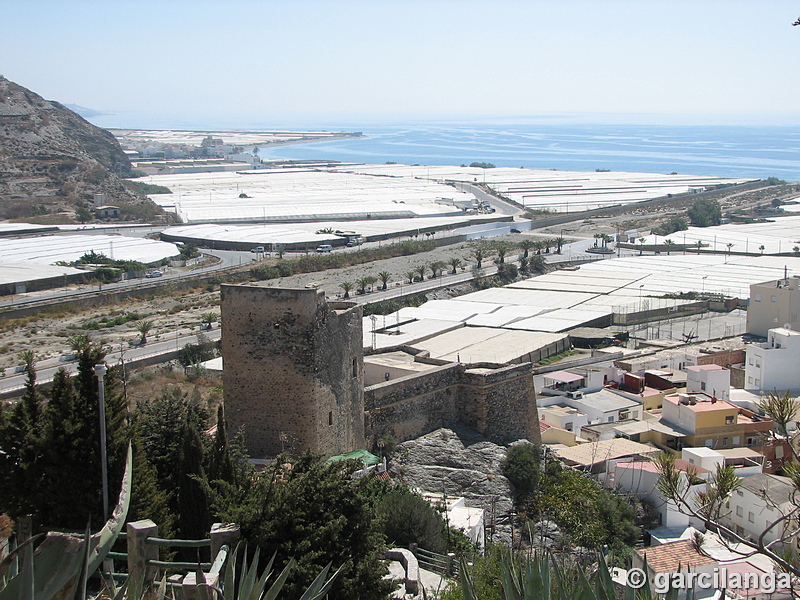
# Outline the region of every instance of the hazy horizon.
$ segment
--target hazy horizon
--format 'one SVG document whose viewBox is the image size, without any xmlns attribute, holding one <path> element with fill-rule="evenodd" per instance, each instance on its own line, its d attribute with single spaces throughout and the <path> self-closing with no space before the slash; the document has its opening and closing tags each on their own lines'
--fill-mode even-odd
<svg viewBox="0 0 800 600">
<path fill-rule="evenodd" d="M 798 67 L 800 28 L 792 27 L 800 8 L 791 1 L 609 0 L 605 1 L 501 0 L 497 2 L 400 0 L 395 2 L 294 0 L 213 2 L 209 0 L 175 0 L 171 3 L 29 0 L 4 0 L 0 5 L 5 34 L 0 39 L 0 74 L 50 100 L 75 104 L 128 119 L 185 123 L 197 127 L 253 123 L 275 127 L 345 123 L 477 122 L 547 120 L 554 122 L 768 125 L 800 124 Z"/>
</svg>

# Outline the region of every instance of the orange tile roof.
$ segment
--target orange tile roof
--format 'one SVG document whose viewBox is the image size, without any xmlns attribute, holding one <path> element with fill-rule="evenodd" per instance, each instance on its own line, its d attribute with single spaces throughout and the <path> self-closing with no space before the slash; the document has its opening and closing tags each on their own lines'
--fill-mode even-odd
<svg viewBox="0 0 800 600">
<path fill-rule="evenodd" d="M 705 565 L 712 565 L 718 563 L 715 559 L 699 553 L 694 548 L 691 540 L 682 540 L 657 546 L 635 550 L 642 558 L 647 560 L 648 565 L 656 573 L 677 572 L 679 568 L 683 570 Z"/>
</svg>

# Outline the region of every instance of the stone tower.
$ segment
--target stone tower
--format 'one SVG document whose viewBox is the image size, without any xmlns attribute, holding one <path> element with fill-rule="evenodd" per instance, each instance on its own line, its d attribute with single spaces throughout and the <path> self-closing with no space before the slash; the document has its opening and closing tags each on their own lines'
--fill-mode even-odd
<svg viewBox="0 0 800 600">
<path fill-rule="evenodd" d="M 223 285 L 221 290 L 223 375 L 225 412 L 231 434 L 244 427 L 247 448 L 252 458 L 272 457 L 284 450 L 302 451 L 307 449 L 329 455 L 351 451 L 364 446 L 364 392 L 361 307 L 349 302 L 327 303 L 323 291 L 314 289 L 287 289 L 250 285 Z"/>
</svg>

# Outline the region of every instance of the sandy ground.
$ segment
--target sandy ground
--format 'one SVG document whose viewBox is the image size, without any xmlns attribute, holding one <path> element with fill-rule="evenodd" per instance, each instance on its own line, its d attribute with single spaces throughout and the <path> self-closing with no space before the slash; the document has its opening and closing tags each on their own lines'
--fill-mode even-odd
<svg viewBox="0 0 800 600">
<path fill-rule="evenodd" d="M 37 362 L 70 353 L 69 338 L 76 335 L 88 335 L 92 341 L 102 344 L 112 344 L 137 340 L 140 336 L 136 329 L 137 321 L 131 320 L 125 323 L 111 326 L 103 326 L 111 319 L 138 314 L 141 320 L 152 321 L 153 325 L 147 339 L 157 339 L 160 334 L 202 323 L 201 315 L 212 312 L 219 316 L 219 292 L 200 289 L 168 293 L 147 298 L 128 300 L 101 308 L 70 312 L 57 308 L 34 317 L 14 319 L 2 323 L 2 344 L 0 348 L 0 370 L 20 364 L 19 353 L 29 350 L 35 351 Z"/>
</svg>

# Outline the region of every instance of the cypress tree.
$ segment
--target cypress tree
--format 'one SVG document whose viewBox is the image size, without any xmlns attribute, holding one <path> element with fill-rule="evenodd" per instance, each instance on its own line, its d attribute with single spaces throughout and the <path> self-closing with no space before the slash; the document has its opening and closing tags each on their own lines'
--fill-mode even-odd
<svg viewBox="0 0 800 600">
<path fill-rule="evenodd" d="M 208 499 L 206 493 L 207 482 L 202 464 L 203 460 L 203 449 L 199 433 L 194 423 L 187 416 L 182 431 L 182 459 L 179 469 L 177 494 L 178 500 L 178 527 L 180 537 L 188 539 L 200 539 L 207 536 L 211 523 Z"/>
<path fill-rule="evenodd" d="M 233 484 L 235 477 L 232 458 L 226 435 L 226 427 L 223 406 L 220 404 L 217 411 L 217 427 L 214 439 L 208 458 L 208 465 L 207 472 L 209 482 L 222 481 Z"/>
</svg>

